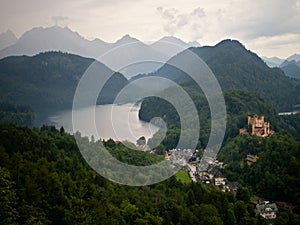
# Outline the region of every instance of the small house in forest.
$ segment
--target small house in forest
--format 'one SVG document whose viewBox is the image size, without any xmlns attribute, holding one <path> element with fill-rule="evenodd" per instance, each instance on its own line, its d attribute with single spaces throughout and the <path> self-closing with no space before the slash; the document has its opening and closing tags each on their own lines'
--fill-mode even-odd
<svg viewBox="0 0 300 225">
<path fill-rule="evenodd" d="M 270 203 L 267 201 L 265 201 L 265 202 L 261 204 L 257 204 L 255 209 L 256 215 L 259 215 L 266 219 L 276 219 L 276 217 L 278 210 L 277 205 L 274 203 Z"/>
</svg>

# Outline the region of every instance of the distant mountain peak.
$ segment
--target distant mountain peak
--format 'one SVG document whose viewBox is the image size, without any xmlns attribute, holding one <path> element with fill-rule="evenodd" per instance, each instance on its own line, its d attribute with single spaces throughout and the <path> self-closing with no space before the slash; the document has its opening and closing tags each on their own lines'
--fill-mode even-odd
<svg viewBox="0 0 300 225">
<path fill-rule="evenodd" d="M 127 34 L 125 35 L 120 39 L 115 42 L 117 44 L 122 44 L 134 42 L 139 42 L 139 40 L 130 36 L 131 35 Z"/>
<path fill-rule="evenodd" d="M 187 43 L 180 39 L 176 37 L 172 36 L 165 36 L 163 37 L 156 42 L 165 42 L 175 44 L 180 46 L 183 47 L 187 48 L 188 47 L 200 47 L 200 45 L 197 41 L 189 42 Z"/>
<path fill-rule="evenodd" d="M 190 41 L 192 42 L 188 42 L 188 45 L 195 47 L 201 47 L 201 44 L 199 42 L 195 41 Z"/>
<path fill-rule="evenodd" d="M 17 41 L 18 40 L 14 33 L 12 31 L 8 29 L 6 32 L 0 33 L 0 50 L 10 46 L 11 45 L 15 44 Z"/>
<path fill-rule="evenodd" d="M 1 33 L 0 32 L 1 37 L 3 35 L 15 38 L 16 40 L 17 38 L 13 32 L 9 29 L 8 28 L 5 32 Z"/>
<path fill-rule="evenodd" d="M 172 36 L 166 36 L 164 37 L 163 37 L 157 41 L 151 44 L 150 47 L 161 53 L 166 55 L 170 58 L 175 55 L 184 50 L 191 47 L 200 47 L 200 44 L 195 42 L 191 42 L 187 43 L 180 39 L 176 37 Z"/>
<path fill-rule="evenodd" d="M 165 36 L 160 39 L 158 40 L 161 41 L 176 41 L 184 43 L 182 40 L 176 37 L 172 36 Z"/>
<path fill-rule="evenodd" d="M 244 49 L 245 49 L 245 47 L 242 43 L 237 40 L 233 39 L 226 39 L 218 43 L 215 47 L 220 46 L 235 46 L 240 47 Z"/>
<path fill-rule="evenodd" d="M 8 28 L 6 32 L 3 32 L 9 35 L 11 35 L 15 37 L 15 34 L 9 29 Z"/>
<path fill-rule="evenodd" d="M 292 55 L 287 58 L 286 60 L 290 61 L 295 60 L 296 62 L 300 61 L 300 55 L 295 53 L 295 54 Z"/>
<path fill-rule="evenodd" d="M 35 27 L 31 29 L 26 31 L 27 32 L 24 32 L 20 38 L 21 39 L 22 39 L 28 35 L 29 34 L 33 32 L 42 31 L 40 30 L 45 29 L 41 26 L 37 27 Z"/>
</svg>

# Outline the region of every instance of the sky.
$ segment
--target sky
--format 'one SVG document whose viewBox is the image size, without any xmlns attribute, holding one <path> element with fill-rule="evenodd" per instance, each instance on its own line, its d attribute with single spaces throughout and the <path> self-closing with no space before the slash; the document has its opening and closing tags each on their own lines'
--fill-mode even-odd
<svg viewBox="0 0 300 225">
<path fill-rule="evenodd" d="M 295 53 L 300 53 L 300 0 L 210 0 L 81 0 L 53 0 L 49 1 L 39 0 L 28 0 L 24 1 L 14 0 L 0 0 L 0 33 L 10 29 L 19 37 L 26 31 L 39 26 L 47 27 L 55 25 L 66 26 L 88 39 L 98 38 L 108 42 L 114 42 L 126 34 L 130 35 L 142 41 L 155 41 L 164 36 L 175 36 L 185 41 L 197 41 L 202 45 L 214 45 L 224 39 L 236 39 L 243 43 L 247 48 L 261 56 L 274 56 L 285 58 Z"/>
</svg>

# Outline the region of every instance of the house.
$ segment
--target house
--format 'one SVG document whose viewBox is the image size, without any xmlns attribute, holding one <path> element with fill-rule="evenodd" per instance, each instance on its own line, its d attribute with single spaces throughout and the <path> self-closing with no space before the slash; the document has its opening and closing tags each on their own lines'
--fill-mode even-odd
<svg viewBox="0 0 300 225">
<path fill-rule="evenodd" d="M 226 179 L 220 171 L 213 167 L 210 167 L 212 168 L 202 170 L 202 169 L 198 167 L 198 178 L 202 183 L 206 184 L 210 184 L 212 183 L 216 185 L 217 186 L 222 186 L 226 185 L 227 180 Z"/>
<path fill-rule="evenodd" d="M 217 186 L 222 186 L 226 185 L 226 179 L 220 171 L 213 167 L 209 169 L 208 172 L 208 173 L 212 175 L 214 180 L 214 184 Z"/>
<path fill-rule="evenodd" d="M 222 190 L 223 192 L 230 191 L 236 192 L 239 187 L 241 187 L 241 186 L 238 182 L 234 182 L 232 183 L 227 183 L 225 186 L 224 185 Z"/>
<path fill-rule="evenodd" d="M 206 170 L 201 170 L 203 171 L 198 171 L 198 176 L 197 176 L 200 181 L 205 184 L 210 184 L 212 183 L 214 178 L 212 174 L 211 174 Z"/>
<path fill-rule="evenodd" d="M 213 166 L 221 168 L 224 168 L 225 166 L 224 162 L 220 162 L 217 160 L 215 160 L 212 164 Z"/>
<path fill-rule="evenodd" d="M 257 161 L 259 157 L 256 155 L 247 154 L 246 161 L 248 166 L 250 166 Z"/>
<path fill-rule="evenodd" d="M 224 177 L 219 177 L 215 178 L 215 185 L 218 186 L 225 186 L 227 181 L 228 180 Z"/>
<path fill-rule="evenodd" d="M 164 155 L 165 160 L 170 160 L 170 158 L 168 152 L 165 152 Z"/>
<path fill-rule="evenodd" d="M 265 202 L 261 204 L 257 204 L 256 207 L 255 211 L 256 215 L 259 215 L 266 219 L 276 219 L 276 214 L 278 213 L 278 209 L 276 204 L 274 203 L 270 203 L 267 201 L 265 201 Z"/>
</svg>

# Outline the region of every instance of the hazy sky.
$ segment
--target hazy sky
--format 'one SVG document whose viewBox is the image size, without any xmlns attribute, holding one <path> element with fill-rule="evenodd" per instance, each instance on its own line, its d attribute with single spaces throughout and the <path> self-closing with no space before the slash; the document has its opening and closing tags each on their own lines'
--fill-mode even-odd
<svg viewBox="0 0 300 225">
<path fill-rule="evenodd" d="M 105 41 L 114 42 L 126 33 L 143 41 L 153 41 L 165 36 L 173 35 L 185 41 L 192 41 L 196 40 L 202 45 L 213 45 L 225 38 L 238 39 L 249 49 L 261 55 L 286 57 L 294 53 L 300 53 L 300 0 L 211 0 L 109 0 L 53 0 L 49 1 L 37 0 L 0 0 L 0 33 L 10 28 L 18 37 L 31 28 L 39 26 L 66 25 L 88 39 L 99 38 Z"/>
</svg>

